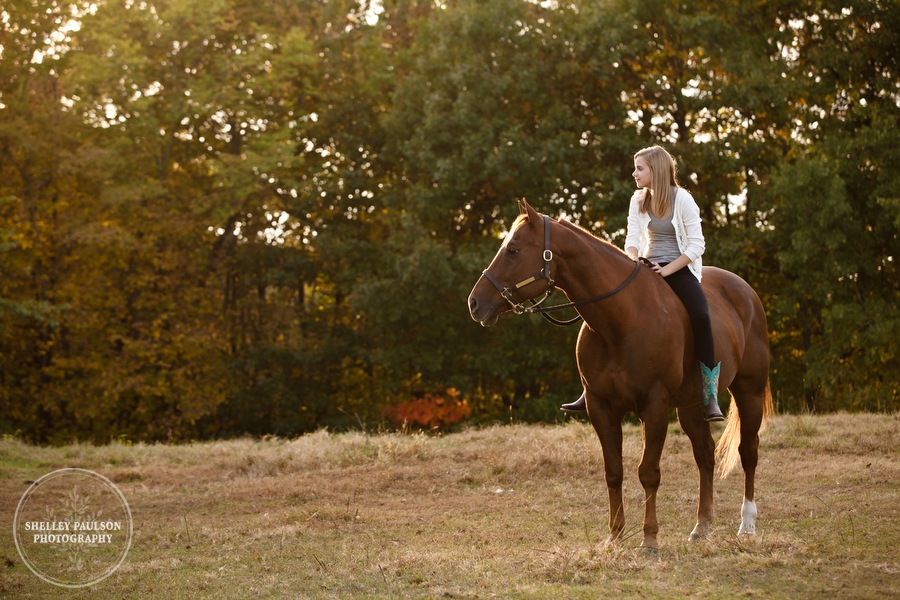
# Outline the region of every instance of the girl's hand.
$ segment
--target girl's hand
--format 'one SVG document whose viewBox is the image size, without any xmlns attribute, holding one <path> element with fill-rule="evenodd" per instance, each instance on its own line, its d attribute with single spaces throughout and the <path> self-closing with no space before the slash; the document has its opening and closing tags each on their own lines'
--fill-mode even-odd
<svg viewBox="0 0 900 600">
<path fill-rule="evenodd" d="M 657 263 L 653 263 L 652 269 L 663 277 L 667 277 L 675 273 L 690 264 L 690 260 L 686 255 L 682 255 L 664 266 L 661 266 Z"/>
</svg>

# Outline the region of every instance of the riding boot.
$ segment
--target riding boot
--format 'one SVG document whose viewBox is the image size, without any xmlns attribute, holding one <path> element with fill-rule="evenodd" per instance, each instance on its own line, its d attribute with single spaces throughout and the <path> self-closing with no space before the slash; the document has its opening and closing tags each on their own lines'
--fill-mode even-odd
<svg viewBox="0 0 900 600">
<path fill-rule="evenodd" d="M 586 403 L 584 391 L 579 398 L 575 402 L 564 404 L 561 406 L 560 410 L 567 412 L 577 413 L 580 412 L 586 412 Z"/>
<path fill-rule="evenodd" d="M 700 362 L 701 382 L 704 406 L 705 408 L 705 420 L 709 422 L 719 421 L 723 421 L 724 417 L 718 405 L 717 401 L 719 377 L 721 362 L 717 364 L 711 369 L 702 362 Z"/>
</svg>

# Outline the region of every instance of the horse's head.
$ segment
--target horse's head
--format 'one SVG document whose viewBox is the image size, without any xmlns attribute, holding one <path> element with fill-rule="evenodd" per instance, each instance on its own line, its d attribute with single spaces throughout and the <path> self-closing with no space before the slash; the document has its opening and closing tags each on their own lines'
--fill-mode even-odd
<svg viewBox="0 0 900 600">
<path fill-rule="evenodd" d="M 469 311 L 473 319 L 486 327 L 495 324 L 500 314 L 513 310 L 522 313 L 523 303 L 540 295 L 548 295 L 554 283 L 550 277 L 549 267 L 552 256 L 548 247 L 549 239 L 544 235 L 549 223 L 526 202 L 521 201 L 519 215 L 494 258 L 474 287 L 468 298 Z"/>
</svg>

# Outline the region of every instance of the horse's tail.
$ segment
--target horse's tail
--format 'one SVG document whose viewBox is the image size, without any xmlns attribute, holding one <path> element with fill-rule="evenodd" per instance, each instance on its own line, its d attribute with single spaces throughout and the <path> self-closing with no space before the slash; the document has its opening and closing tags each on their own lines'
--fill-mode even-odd
<svg viewBox="0 0 900 600">
<path fill-rule="evenodd" d="M 740 429 L 741 420 L 737 405 L 732 396 L 732 406 L 728 413 L 726 427 L 716 446 L 716 458 L 717 468 L 720 478 L 724 479 L 734 470 L 740 460 L 739 447 L 741 438 Z M 773 402 L 769 383 L 767 379 L 763 397 L 762 414 L 761 424 L 758 432 L 762 432 L 765 428 L 769 417 L 774 413 Z"/>
</svg>

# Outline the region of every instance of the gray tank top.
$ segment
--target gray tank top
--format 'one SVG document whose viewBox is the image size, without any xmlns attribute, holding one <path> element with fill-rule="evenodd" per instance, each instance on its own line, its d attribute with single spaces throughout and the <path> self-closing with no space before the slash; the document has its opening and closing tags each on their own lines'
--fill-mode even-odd
<svg viewBox="0 0 900 600">
<path fill-rule="evenodd" d="M 650 211 L 650 222 L 648 228 L 648 237 L 649 241 L 648 258 L 652 261 L 662 263 L 672 262 L 682 254 L 678 246 L 675 229 L 673 224 L 674 204 L 674 198 L 668 215 L 663 218 L 658 218 Z"/>
</svg>

